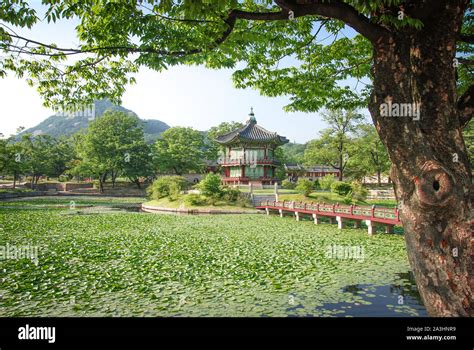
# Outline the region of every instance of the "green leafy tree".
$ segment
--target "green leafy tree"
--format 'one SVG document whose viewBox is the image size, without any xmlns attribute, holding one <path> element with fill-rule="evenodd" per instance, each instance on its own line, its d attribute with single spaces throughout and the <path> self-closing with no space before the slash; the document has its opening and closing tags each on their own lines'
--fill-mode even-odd
<svg viewBox="0 0 474 350">
<path fill-rule="evenodd" d="M 143 178 L 149 178 L 153 177 L 155 172 L 151 150 L 151 147 L 143 140 L 136 140 L 125 153 L 120 166 L 122 175 L 129 179 L 132 183 L 136 184 L 138 188 L 141 188 L 140 179 Z"/>
<path fill-rule="evenodd" d="M 467 0 L 435 0 L 431 1 L 381 0 L 237 1 L 233 0 L 205 1 L 92 1 L 54 0 L 44 2 L 45 12 L 44 20 L 52 24 L 58 20 L 74 18 L 79 46 L 60 46 L 23 36 L 11 27 L 33 27 L 41 18 L 27 1 L 3 1 L 0 5 L 0 21 L 7 25 L 0 27 L 0 47 L 4 52 L 0 61 L 0 77 L 12 71 L 36 86 L 47 105 L 74 105 L 109 96 L 117 103 L 139 66 L 160 70 L 179 64 L 203 64 L 210 68 L 235 68 L 238 62 L 246 62 L 232 76 L 237 87 L 253 87 L 266 96 L 289 95 L 290 102 L 286 109 L 313 112 L 323 107 L 348 109 L 368 106 L 374 125 L 393 163 L 391 172 L 403 222 L 409 259 L 428 313 L 436 316 L 473 315 L 472 294 L 469 282 L 472 261 L 470 253 L 472 172 L 461 131 L 474 115 L 474 87 L 471 67 L 474 36 L 471 1 Z M 392 104 L 411 104 L 418 113 L 401 117 L 387 117 L 380 110 Z M 428 242 L 436 242 L 443 236 L 445 244 L 435 247 Z M 449 253 L 455 248 L 461 253 L 455 257 Z M 65 61 L 72 54 L 79 59 Z M 459 160 L 453 163 L 454 152 Z"/>
<path fill-rule="evenodd" d="M 202 179 L 198 185 L 198 187 L 203 195 L 205 196 L 212 197 L 219 197 L 222 193 L 223 191 L 221 187 L 221 177 L 217 174 L 208 173 L 203 179 Z"/>
<path fill-rule="evenodd" d="M 30 134 L 23 134 L 17 146 L 19 151 L 15 153 L 15 160 L 19 159 L 22 164 L 22 171 L 31 177 L 31 187 L 36 186 L 40 177 L 44 176 L 49 177 L 57 177 L 64 173 L 67 168 L 67 164 L 73 157 L 74 152 L 71 145 L 65 140 L 58 140 L 51 136 L 47 135 L 40 135 L 34 136 Z"/>
<path fill-rule="evenodd" d="M 122 112 L 106 112 L 102 117 L 95 120 L 89 125 L 86 133 L 78 138 L 77 149 L 77 153 L 80 161 L 72 173 L 86 175 L 92 175 L 99 180 L 99 188 L 100 192 L 104 192 L 104 184 L 108 175 L 111 177 L 113 186 L 120 172 L 126 170 L 131 177 L 137 176 L 136 168 L 138 163 L 141 158 L 139 148 L 144 142 L 143 130 L 138 118 L 136 116 L 127 114 Z"/>
<path fill-rule="evenodd" d="M 24 173 L 25 167 L 24 157 L 22 157 L 23 150 L 19 142 L 18 144 L 12 136 L 12 138 L 4 139 L 0 141 L 0 148 L 1 152 L 0 157 L 0 173 L 13 176 L 13 189 L 15 189 L 18 177 Z"/>
<path fill-rule="evenodd" d="M 390 161 L 387 153 L 373 125 L 368 124 L 364 124 L 359 126 L 356 137 L 354 141 L 354 151 L 352 156 L 349 160 L 348 169 L 352 170 L 353 173 L 358 173 L 359 176 L 353 176 L 360 179 L 360 175 L 365 176 L 376 174 L 378 185 L 381 186 L 381 176 L 389 171 L 390 167 Z"/>
<path fill-rule="evenodd" d="M 345 169 L 348 163 L 349 157 L 354 154 L 353 141 L 352 137 L 356 129 L 365 117 L 353 110 L 344 111 L 342 110 L 330 110 L 322 114 L 323 118 L 329 126 L 320 133 L 320 138 L 310 141 L 307 146 L 305 152 L 305 164 L 320 164 L 332 166 L 339 171 L 339 180 L 342 181 Z"/>
<path fill-rule="evenodd" d="M 209 148 L 202 133 L 191 128 L 183 127 L 174 127 L 167 130 L 161 134 L 161 139 L 157 140 L 153 149 L 154 155 L 154 159 L 156 167 L 159 171 L 167 173 L 173 172 L 178 175 L 181 175 L 191 171 L 202 172 L 204 168 L 206 158 Z"/>
<path fill-rule="evenodd" d="M 281 146 L 282 149 L 285 155 L 285 158 L 286 162 L 295 163 L 303 163 L 304 161 L 304 152 L 306 148 L 306 144 L 291 143 L 291 142 Z"/>
<path fill-rule="evenodd" d="M 335 182 L 331 184 L 331 192 L 335 193 L 341 196 L 345 196 L 351 192 L 352 190 L 351 184 L 350 184 L 346 182 L 339 181 L 335 181 Z"/>
<path fill-rule="evenodd" d="M 314 185 L 313 182 L 307 179 L 298 179 L 295 189 L 306 197 L 308 197 L 314 189 Z"/>
<path fill-rule="evenodd" d="M 319 181 L 321 189 L 325 190 L 329 190 L 331 189 L 331 185 L 336 181 L 335 177 L 331 175 L 326 175 L 319 180 Z"/>
</svg>

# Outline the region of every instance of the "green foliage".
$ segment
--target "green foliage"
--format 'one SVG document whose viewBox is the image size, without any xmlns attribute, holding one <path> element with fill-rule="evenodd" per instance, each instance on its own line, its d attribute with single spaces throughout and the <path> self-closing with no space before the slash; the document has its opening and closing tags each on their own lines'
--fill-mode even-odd
<svg viewBox="0 0 474 350">
<path fill-rule="evenodd" d="M 289 142 L 289 143 L 282 145 L 281 148 L 284 152 L 285 162 L 294 163 L 303 163 L 304 161 L 304 152 L 306 148 L 306 144 L 302 144 L 294 143 Z"/>
<path fill-rule="evenodd" d="M 76 149 L 78 154 L 79 160 L 72 172 L 77 175 L 94 176 L 99 179 L 101 189 L 107 175 L 111 176 L 113 180 L 121 173 L 132 179 L 148 175 L 150 170 L 147 148 L 145 144 L 143 130 L 137 115 L 114 111 L 108 111 L 100 118 L 94 120 L 89 126 L 85 134 L 76 136 Z"/>
<path fill-rule="evenodd" d="M 339 181 L 335 181 L 335 182 L 331 184 L 331 192 L 335 193 L 341 196 L 345 196 L 351 192 L 352 191 L 352 187 L 350 183 Z"/>
<path fill-rule="evenodd" d="M 153 150 L 153 157 L 156 168 L 161 171 L 167 173 L 173 172 L 178 175 L 182 175 L 190 171 L 202 172 L 204 168 L 206 156 L 208 155 L 208 146 L 202 133 L 191 128 L 183 127 L 172 127 L 161 134 L 162 138 L 156 141 Z"/>
<path fill-rule="evenodd" d="M 209 197 L 218 197 L 222 194 L 221 181 L 221 177 L 217 174 L 208 173 L 203 179 L 199 182 L 198 187 L 203 195 Z"/>
<path fill-rule="evenodd" d="M 279 163 L 278 165 L 275 169 L 275 177 L 280 181 L 284 180 L 287 176 L 286 171 L 284 167 L 284 164 L 288 162 L 288 160 L 285 152 L 281 146 L 279 146 L 275 148 L 274 153 L 274 159 L 280 162 Z"/>
<path fill-rule="evenodd" d="M 321 187 L 319 179 L 316 179 L 313 184 L 313 189 L 316 190 L 321 190 Z"/>
<path fill-rule="evenodd" d="M 203 196 L 196 194 L 190 194 L 185 197 L 185 203 L 190 206 L 202 206 L 207 204 L 207 198 Z"/>
<path fill-rule="evenodd" d="M 56 139 L 48 135 L 40 135 L 34 136 L 30 134 L 23 134 L 18 141 L 14 137 L 0 140 L 0 173 L 12 175 L 16 178 L 20 175 L 25 175 L 30 176 L 32 185 L 36 183 L 41 176 L 57 177 L 63 174 L 68 168 L 70 162 L 74 157 L 74 150 L 69 139 Z"/>
<path fill-rule="evenodd" d="M 165 197 L 169 197 L 174 200 L 178 195 L 188 187 L 188 182 L 184 177 L 178 176 L 162 176 L 155 180 L 147 189 L 148 194 L 150 198 L 156 200 Z"/>
<path fill-rule="evenodd" d="M 306 164 L 319 164 L 336 167 L 342 174 L 348 163 L 351 156 L 357 152 L 353 147 L 354 141 L 354 135 L 358 127 L 364 119 L 364 116 L 358 113 L 354 110 L 328 110 L 323 114 L 323 118 L 329 127 L 321 131 L 318 139 L 310 141 L 307 145 L 304 156 Z"/>
<path fill-rule="evenodd" d="M 304 196 L 308 197 L 311 192 L 313 192 L 314 186 L 313 182 L 307 179 L 300 179 L 302 178 L 298 179 L 297 184 L 295 188 L 298 192 L 302 193 Z"/>
<path fill-rule="evenodd" d="M 284 189 L 295 189 L 296 185 L 296 183 L 292 182 L 287 179 L 286 179 L 282 181 L 281 187 Z"/>
<path fill-rule="evenodd" d="M 242 196 L 243 195 L 241 191 L 237 189 L 227 187 L 223 189 L 222 196 L 223 199 L 228 202 L 235 202 L 239 200 Z"/>
<path fill-rule="evenodd" d="M 359 182 L 352 182 L 351 184 L 352 192 L 351 190 L 352 198 L 358 201 L 365 201 L 367 198 L 368 194 L 368 190 Z"/>
<path fill-rule="evenodd" d="M 331 175 L 326 175 L 320 179 L 319 182 L 321 189 L 326 190 L 330 190 L 333 183 L 337 181 L 335 177 Z"/>
<path fill-rule="evenodd" d="M 315 111 L 323 107 L 338 108 L 366 107 L 370 86 L 373 48 L 370 41 L 361 35 L 345 35 L 346 23 L 338 19 L 328 17 L 320 12 L 287 20 L 261 20 L 257 26 L 252 19 L 224 20 L 234 10 L 256 13 L 276 13 L 282 9 L 272 1 L 241 1 L 231 0 L 209 1 L 85 1 L 80 3 L 68 1 L 44 1 L 45 18 L 48 23 L 75 18 L 78 45 L 62 49 L 50 42 L 40 43 L 18 38 L 10 27 L 33 27 L 40 18 L 28 1 L 9 1 L 0 4 L 0 20 L 6 24 L 0 31 L 0 47 L 6 51 L 0 63 L 0 76 L 12 72 L 25 77 L 29 83 L 37 86 L 47 105 L 77 105 L 96 98 L 108 97 L 115 101 L 119 100 L 126 86 L 135 81 L 130 73 L 136 73 L 141 66 L 160 71 L 177 64 L 195 64 L 213 68 L 235 68 L 239 62 L 247 62 L 232 75 L 235 85 L 242 88 L 249 87 L 257 89 L 265 96 L 290 95 L 290 102 L 286 110 Z M 355 12 L 350 18 L 366 16 L 366 20 L 400 36 L 422 28 L 422 21 L 406 12 L 400 17 L 403 1 L 395 0 L 376 1 L 348 0 L 343 3 L 353 7 Z M 472 11 L 467 10 L 462 34 L 472 34 Z M 462 81 L 472 81 L 469 64 L 462 63 Z M 65 65 L 67 57 L 77 50 L 88 53 Z M 472 49 L 467 43 L 459 49 L 460 57 L 471 55 Z M 327 3 L 320 8 L 335 8 L 337 13 L 338 3 L 332 4 Z M 365 88 L 360 88 L 359 82 L 366 83 L 370 84 Z"/>
<path fill-rule="evenodd" d="M 361 124 L 357 129 L 353 140 L 352 153 L 347 166 L 346 177 L 355 179 L 360 181 L 365 176 L 370 176 L 376 174 L 379 176 L 388 172 L 391 164 L 387 152 L 378 135 L 374 126 L 370 124 Z"/>
</svg>

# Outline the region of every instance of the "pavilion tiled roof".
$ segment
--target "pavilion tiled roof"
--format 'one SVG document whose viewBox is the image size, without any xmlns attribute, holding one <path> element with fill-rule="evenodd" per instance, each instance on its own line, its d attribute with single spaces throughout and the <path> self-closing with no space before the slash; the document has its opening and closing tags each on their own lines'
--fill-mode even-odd
<svg viewBox="0 0 474 350">
<path fill-rule="evenodd" d="M 251 117 L 244 126 L 226 134 L 218 136 L 216 139 L 217 142 L 221 144 L 228 144 L 242 142 L 256 142 L 284 144 L 290 141 L 287 138 L 279 135 L 275 132 L 271 132 L 262 127 L 258 125 L 255 118 L 251 114 Z"/>
</svg>

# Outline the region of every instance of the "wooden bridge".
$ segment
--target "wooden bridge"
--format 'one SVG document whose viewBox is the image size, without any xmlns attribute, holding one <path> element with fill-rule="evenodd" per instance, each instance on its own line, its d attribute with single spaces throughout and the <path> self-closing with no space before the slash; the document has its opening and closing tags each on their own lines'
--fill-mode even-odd
<svg viewBox="0 0 474 350">
<path fill-rule="evenodd" d="M 384 208 L 373 206 L 340 205 L 340 204 L 309 203 L 289 201 L 270 201 L 266 200 L 256 205 L 256 209 L 261 209 L 266 211 L 268 216 L 272 210 L 278 212 L 282 218 L 285 212 L 293 214 L 298 222 L 301 216 L 305 215 L 313 218 L 315 224 L 320 223 L 320 217 L 328 217 L 331 223 L 338 222 L 338 229 L 342 229 L 344 221 L 350 221 L 354 222 L 354 228 L 360 228 L 361 221 L 364 221 L 368 228 L 368 234 L 371 235 L 375 232 L 375 226 L 385 226 L 385 233 L 393 233 L 393 226 L 401 224 L 399 217 L 399 212 L 397 208 Z"/>
</svg>

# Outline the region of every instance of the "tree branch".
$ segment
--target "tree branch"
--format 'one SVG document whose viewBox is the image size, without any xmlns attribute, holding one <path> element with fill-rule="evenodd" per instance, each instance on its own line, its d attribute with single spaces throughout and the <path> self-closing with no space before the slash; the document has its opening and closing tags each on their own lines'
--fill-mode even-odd
<svg viewBox="0 0 474 350">
<path fill-rule="evenodd" d="M 463 95 L 458 99 L 457 104 L 457 108 L 459 112 L 459 119 L 461 127 L 465 127 L 470 121 L 474 114 L 474 85 L 471 85 Z"/>
<path fill-rule="evenodd" d="M 291 9 L 295 12 L 295 17 L 303 15 L 318 15 L 340 20 L 344 22 L 373 43 L 374 43 L 383 35 L 388 31 L 382 27 L 373 23 L 365 16 L 359 13 L 355 8 L 350 5 L 338 0 L 328 0 L 323 2 L 322 0 L 296 0 L 297 6 Z"/>
</svg>

